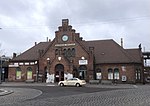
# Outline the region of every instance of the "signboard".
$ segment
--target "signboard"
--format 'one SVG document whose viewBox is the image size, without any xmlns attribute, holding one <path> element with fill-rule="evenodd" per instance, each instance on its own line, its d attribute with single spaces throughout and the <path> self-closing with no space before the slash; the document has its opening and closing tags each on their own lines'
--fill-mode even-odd
<svg viewBox="0 0 150 106">
<path fill-rule="evenodd" d="M 127 79 L 128 78 L 124 75 L 122 75 L 122 81 L 126 81 Z"/>
<path fill-rule="evenodd" d="M 100 80 L 101 78 L 101 73 L 96 73 L 96 79 Z"/>
<path fill-rule="evenodd" d="M 19 65 L 17 64 L 13 64 L 15 65 L 9 65 L 9 67 L 19 67 Z"/>
<path fill-rule="evenodd" d="M 88 64 L 88 60 L 79 60 L 79 65 L 87 65 Z"/>
<path fill-rule="evenodd" d="M 122 71 L 126 72 L 124 71 L 126 71 L 126 67 L 124 66 L 122 66 Z"/>
</svg>

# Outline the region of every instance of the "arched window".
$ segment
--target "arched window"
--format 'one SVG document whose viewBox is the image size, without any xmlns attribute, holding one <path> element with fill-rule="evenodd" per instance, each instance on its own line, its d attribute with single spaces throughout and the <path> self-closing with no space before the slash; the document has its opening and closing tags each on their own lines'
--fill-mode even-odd
<svg viewBox="0 0 150 106">
<path fill-rule="evenodd" d="M 113 80 L 113 71 L 110 67 L 108 70 L 108 80 Z"/>
<path fill-rule="evenodd" d="M 27 79 L 32 79 L 32 69 L 33 68 L 29 67 L 27 69 Z"/>
<path fill-rule="evenodd" d="M 102 79 L 102 75 L 101 70 L 102 69 L 98 68 L 96 70 L 96 79 L 98 79 L 98 80 Z"/>
<path fill-rule="evenodd" d="M 67 52 L 65 48 L 63 51 L 64 56 L 66 57 L 67 56 Z"/>
<path fill-rule="evenodd" d="M 67 55 L 69 58 L 71 55 L 71 49 L 69 48 L 67 52 L 68 52 Z"/>
<path fill-rule="evenodd" d="M 21 79 L 21 69 L 22 68 L 18 67 L 16 69 L 16 78 L 17 80 Z"/>
<path fill-rule="evenodd" d="M 72 54 L 71 52 L 73 58 L 74 56 L 75 58 L 75 48 L 72 48 Z"/>
<path fill-rule="evenodd" d="M 58 55 L 59 53 L 58 49 L 55 50 L 55 55 Z"/>
<path fill-rule="evenodd" d="M 120 69 L 116 68 L 114 70 L 114 79 L 119 79 L 119 70 Z"/>
</svg>

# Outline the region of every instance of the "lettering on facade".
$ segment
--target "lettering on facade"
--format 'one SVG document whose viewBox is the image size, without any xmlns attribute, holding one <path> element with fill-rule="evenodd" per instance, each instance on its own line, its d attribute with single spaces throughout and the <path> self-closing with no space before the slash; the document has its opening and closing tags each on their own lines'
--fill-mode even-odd
<svg viewBox="0 0 150 106">
<path fill-rule="evenodd" d="M 75 46 L 75 43 L 70 43 L 72 44 L 56 44 L 55 47 L 59 47 L 68 46 Z"/>
</svg>

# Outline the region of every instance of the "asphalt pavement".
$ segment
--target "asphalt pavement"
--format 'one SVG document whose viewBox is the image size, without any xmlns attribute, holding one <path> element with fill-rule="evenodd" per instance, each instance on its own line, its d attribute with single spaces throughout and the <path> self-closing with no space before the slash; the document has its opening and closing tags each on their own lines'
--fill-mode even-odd
<svg viewBox="0 0 150 106">
<path fill-rule="evenodd" d="M 0 96 L 0 106 L 48 106 L 46 105 L 55 106 L 150 106 L 150 95 L 149 88 L 150 90 L 150 85 L 139 85 L 125 84 L 109 85 L 105 85 L 97 84 L 99 85 L 93 84 L 86 84 L 86 86 L 77 88 L 78 87 L 58 87 L 57 83 L 23 83 L 17 82 L 19 83 L 13 82 L 5 82 L 7 83 L 3 83 L 0 85 L 1 93 L 3 92 L 1 91 L 13 91 L 11 94 Z"/>
</svg>

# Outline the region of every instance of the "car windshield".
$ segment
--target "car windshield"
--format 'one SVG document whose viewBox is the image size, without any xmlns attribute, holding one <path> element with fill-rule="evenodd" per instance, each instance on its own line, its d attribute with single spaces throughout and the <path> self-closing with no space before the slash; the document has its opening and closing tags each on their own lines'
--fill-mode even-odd
<svg viewBox="0 0 150 106">
<path fill-rule="evenodd" d="M 76 78 L 67 79 L 70 81 L 71 80 L 77 80 L 77 78 Z"/>
</svg>

